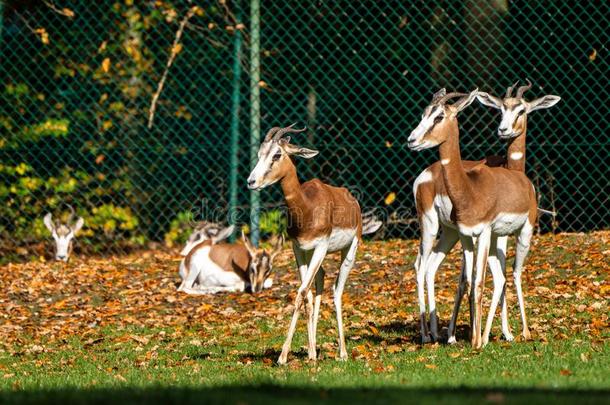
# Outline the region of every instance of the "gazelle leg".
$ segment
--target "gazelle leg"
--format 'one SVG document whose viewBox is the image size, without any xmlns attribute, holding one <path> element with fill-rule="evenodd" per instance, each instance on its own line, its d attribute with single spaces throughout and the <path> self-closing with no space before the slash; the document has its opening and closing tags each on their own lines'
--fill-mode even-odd
<svg viewBox="0 0 610 405">
<path fill-rule="evenodd" d="M 501 293 L 500 303 L 501 307 L 501 315 L 502 333 L 506 341 L 513 341 L 514 339 L 510 329 L 510 325 L 508 319 L 508 315 L 506 295 L 506 281 Z M 505 282 L 506 280 L 506 257 L 508 236 L 501 236 L 497 238 L 496 257 L 500 266 Z"/>
<path fill-rule="evenodd" d="M 482 339 L 482 345 L 485 346 L 488 342 L 491 329 L 499 301 L 501 300 L 502 293 L 505 288 L 505 277 L 499 260 L 497 256 L 497 246 L 498 238 L 496 235 L 492 234 L 490 241 L 489 254 L 487 259 L 488 265 L 492 273 L 493 281 L 493 293 L 486 324 Z"/>
<path fill-rule="evenodd" d="M 491 232 L 491 228 L 486 227 L 478 237 L 477 250 L 475 265 L 475 278 L 472 287 L 471 299 L 474 310 L 471 341 L 472 347 L 477 349 L 482 346 L 482 338 L 481 334 L 482 320 L 482 302 L 484 287 L 487 260 L 492 233 Z"/>
<path fill-rule="evenodd" d="M 315 277 L 315 299 L 313 312 L 312 325 L 313 354 L 313 358 L 310 354 L 309 358 L 315 361 L 316 357 L 316 351 L 317 329 L 317 325 L 319 314 L 320 307 L 324 284 L 325 270 L 321 267 L 320 267 Z"/>
<path fill-rule="evenodd" d="M 314 333 L 313 330 L 313 294 L 310 289 L 307 293 L 307 302 L 305 306 L 305 314 L 307 322 L 308 344 L 308 358 L 312 358 L 315 359 L 316 355 L 315 344 L 313 338 Z M 302 250 L 293 243 L 293 248 L 301 282 L 302 282 L 307 272 L 308 264 L 311 259 L 311 252 Z"/>
<path fill-rule="evenodd" d="M 456 342 L 456 338 L 455 336 L 457 319 L 462 299 L 468 288 L 470 288 L 474 258 L 474 249 L 473 238 L 466 236 L 460 236 L 463 253 L 461 271 L 458 288 L 456 294 L 452 315 L 448 330 L 448 343 L 452 344 Z"/>
<path fill-rule="evenodd" d="M 421 216 L 420 223 L 420 227 L 421 233 L 420 244 L 417 258 L 414 266 L 416 271 L 417 283 L 417 291 L 419 307 L 420 323 L 420 328 L 422 343 L 427 343 L 431 341 L 429 334 L 426 318 L 425 287 L 425 279 L 427 266 L 438 231 L 438 218 L 435 211 L 432 209 Z"/>
<path fill-rule="evenodd" d="M 190 269 L 188 269 L 188 274 L 184 280 L 182 282 L 177 291 L 181 291 L 192 290 L 195 281 L 198 277 L 200 272 L 200 269 L 196 268 L 197 266 L 196 265 L 192 265 Z"/>
<path fill-rule="evenodd" d="M 524 261 L 528 253 L 533 230 L 533 226 L 527 221 L 520 231 L 517 237 L 516 250 L 513 274 L 515 287 L 516 287 L 522 322 L 522 334 L 525 339 L 530 340 L 531 336 L 527 323 L 527 320 L 525 310 L 525 306 L 521 282 L 521 277 Z"/>
<path fill-rule="evenodd" d="M 442 234 L 429 259 L 426 271 L 426 281 L 428 297 L 428 302 L 430 317 L 430 331 L 433 341 L 439 341 L 438 326 L 438 315 L 436 310 L 435 293 L 435 276 L 437 271 L 447 254 L 453 247 L 459 238 L 457 230 L 447 227 L 443 227 Z"/>
<path fill-rule="evenodd" d="M 333 297 L 335 306 L 339 339 L 339 356 L 340 360 L 347 360 L 347 353 L 343 328 L 342 313 L 342 296 L 346 281 L 350 271 L 353 267 L 355 260 L 356 252 L 358 244 L 358 237 L 356 236 L 349 247 L 341 251 L 341 259 L 342 261 L 337 279 L 334 288 Z"/>
<path fill-rule="evenodd" d="M 283 345 L 281 354 L 278 360 L 278 365 L 286 364 L 287 358 L 289 352 L 299 316 L 300 308 L 303 302 L 304 297 L 309 289 L 310 289 L 316 274 L 327 252 L 328 246 L 328 242 L 318 244 L 315 248 L 310 261 L 305 275 L 302 280 L 301 285 L 298 290 L 295 300 L 295 307 L 285 342 Z"/>
</svg>

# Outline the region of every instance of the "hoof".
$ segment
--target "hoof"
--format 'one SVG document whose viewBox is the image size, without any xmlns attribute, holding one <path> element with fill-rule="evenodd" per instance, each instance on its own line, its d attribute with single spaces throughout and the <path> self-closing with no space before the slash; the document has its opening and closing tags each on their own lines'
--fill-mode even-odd
<svg viewBox="0 0 610 405">
<path fill-rule="evenodd" d="M 439 342 L 440 340 L 440 338 L 438 334 L 432 334 L 431 337 L 431 341 L 434 342 Z"/>
<path fill-rule="evenodd" d="M 528 341 L 532 339 L 530 331 L 527 329 L 523 331 L 522 335 L 525 341 Z"/>
<path fill-rule="evenodd" d="M 347 352 L 342 352 L 344 353 L 340 353 L 338 359 L 336 360 L 344 362 L 348 360 L 348 356 Z"/>
<path fill-rule="evenodd" d="M 423 336 L 422 337 L 422 344 L 431 343 L 432 343 L 432 339 L 431 336 L 427 335 Z"/>
<path fill-rule="evenodd" d="M 277 362 L 278 365 L 283 366 L 287 364 L 287 355 L 281 354 L 278 359 Z"/>
<path fill-rule="evenodd" d="M 515 338 L 514 337 L 513 335 L 509 333 L 504 335 L 504 339 L 508 342 L 513 342 Z"/>
<path fill-rule="evenodd" d="M 452 337 L 449 337 L 447 342 L 449 345 L 453 345 L 457 343 L 456 338 L 455 336 L 450 336 Z"/>
</svg>

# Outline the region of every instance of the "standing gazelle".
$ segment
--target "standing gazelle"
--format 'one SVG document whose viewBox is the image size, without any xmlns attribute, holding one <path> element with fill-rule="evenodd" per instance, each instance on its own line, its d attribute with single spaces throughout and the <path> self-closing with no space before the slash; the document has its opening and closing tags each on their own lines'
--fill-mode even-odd
<svg viewBox="0 0 610 405">
<path fill-rule="evenodd" d="M 497 237 L 517 234 L 517 245 L 515 262 L 515 271 L 521 271 L 528 250 L 537 213 L 535 191 L 533 185 L 523 172 L 503 168 L 479 165 L 467 171 L 462 164 L 459 142 L 459 134 L 457 114 L 471 103 L 479 91 L 475 90 L 469 94 L 451 93 L 435 99 L 425 110 L 421 122 L 412 132 L 408 140 L 410 149 L 418 151 L 438 146 L 439 150 L 442 174 L 447 193 L 452 205 L 451 217 L 455 219 L 460 239 L 466 255 L 472 255 L 474 248 L 473 238 L 478 238 L 478 243 L 475 264 L 476 273 L 471 295 L 472 331 L 471 343 L 474 348 L 482 347 L 481 325 L 482 321 L 482 295 L 488 255 L 495 256 Z M 455 301 L 452 323 L 454 325 L 466 284 L 466 277 L 471 271 L 471 261 L 465 261 Z M 500 296 L 494 294 L 490 307 L 490 316 L 494 315 Z M 450 99 L 458 96 L 463 97 L 451 106 L 445 103 Z"/>
<path fill-rule="evenodd" d="M 449 215 L 452 209 L 451 202 L 446 194 L 440 162 L 436 162 L 423 171 L 414 182 L 414 193 L 421 231 L 420 247 L 415 266 L 417 271 L 418 293 L 420 304 L 420 318 L 422 338 L 424 342 L 429 340 L 426 323 L 423 281 L 425 276 L 427 286 L 430 316 L 430 334 L 434 340 L 438 340 L 438 327 L 434 291 L 434 277 L 447 252 L 454 246 L 458 239 L 457 231 Z M 522 86 L 517 89 L 515 97 L 512 93 L 517 83 L 507 89 L 504 99 L 500 99 L 482 92 L 477 93 L 477 98 L 481 103 L 501 109 L 503 114 L 498 136 L 509 141 L 506 160 L 493 156 L 483 161 L 461 161 L 467 171 L 480 164 L 484 163 L 490 166 L 506 165 L 507 169 L 525 171 L 525 161 L 527 113 L 539 109 L 548 108 L 554 105 L 561 99 L 557 96 L 548 95 L 530 102 L 525 101 L 522 97 L 524 92 L 531 88 L 531 82 L 526 86 Z M 513 340 L 508 321 L 507 308 L 500 285 L 504 285 L 507 237 L 498 237 L 496 254 L 488 257 L 488 264 L 492 272 L 494 283 L 494 295 L 502 294 L 501 303 L 502 332 L 507 341 Z M 523 335 L 527 340 L 530 336 L 525 319 L 520 277 L 520 273 L 514 273 L 515 285 L 519 299 L 523 328 Z M 493 317 L 488 317 L 483 339 L 483 344 L 487 343 Z M 449 343 L 455 342 L 455 320 L 449 327 Z M 441 237 L 433 251 L 432 246 L 440 226 L 442 232 Z M 443 89 L 434 96 L 438 98 L 446 95 Z M 472 257 L 467 254 L 464 259 L 471 261 Z M 512 130 L 508 131 L 509 125 Z"/>
<path fill-rule="evenodd" d="M 55 260 L 68 262 L 73 248 L 73 243 L 75 235 L 78 233 L 84 224 L 84 220 L 81 216 L 74 222 L 75 212 L 72 206 L 68 205 L 70 210 L 70 214 L 66 222 L 61 224 L 57 218 L 54 222 L 51 213 L 47 213 L 43 219 L 44 224 L 51 233 L 55 241 Z"/>
<path fill-rule="evenodd" d="M 308 358 L 316 360 L 316 331 L 325 271 L 321 268 L 322 262 L 328 252 L 341 251 L 341 264 L 334 288 L 334 300 L 339 338 L 339 356 L 341 360 L 347 359 L 347 355 L 342 320 L 342 295 L 348 275 L 354 264 L 357 248 L 362 232 L 362 218 L 359 203 L 346 188 L 333 187 L 315 179 L 300 184 L 292 157 L 312 158 L 319 152 L 290 144 L 290 137 L 283 135 L 305 131 L 294 129 L 293 125 L 283 128 L 275 127 L 269 130 L 258 152 L 258 161 L 248 178 L 248 187 L 256 191 L 280 181 L 288 209 L 288 234 L 292 240 L 296 260 L 301 279 L 301 284 L 296 295 L 294 312 L 278 363 L 286 364 L 302 304 L 307 295 Z M 310 290 L 315 279 L 315 304 Z M 373 233 L 378 227 L 369 229 Z"/>
</svg>

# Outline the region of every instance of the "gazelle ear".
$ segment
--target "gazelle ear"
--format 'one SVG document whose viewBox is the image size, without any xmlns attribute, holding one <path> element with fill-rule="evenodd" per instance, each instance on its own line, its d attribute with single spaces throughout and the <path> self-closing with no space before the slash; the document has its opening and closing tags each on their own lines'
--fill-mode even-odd
<svg viewBox="0 0 610 405">
<path fill-rule="evenodd" d="M 256 255 L 256 250 L 248 238 L 245 234 L 243 230 L 242 231 L 242 239 L 251 257 L 255 257 Z"/>
<path fill-rule="evenodd" d="M 232 234 L 235 228 L 235 226 L 234 225 L 230 225 L 230 226 L 218 231 L 216 234 L 211 237 L 211 238 L 214 244 L 220 241 L 225 239 Z"/>
<path fill-rule="evenodd" d="M 478 92 L 476 96 L 477 100 L 482 104 L 486 106 L 494 108 L 499 109 L 502 107 L 502 100 L 485 92 Z"/>
<path fill-rule="evenodd" d="M 71 228 L 72 228 L 72 231 L 75 235 L 81 229 L 84 224 L 84 219 L 81 217 L 79 217 L 76 222 Z"/>
<path fill-rule="evenodd" d="M 278 237 L 273 250 L 270 256 L 271 260 L 275 260 L 274 259 L 282 250 L 284 243 L 284 238 L 283 234 L 280 233 Z"/>
<path fill-rule="evenodd" d="M 48 213 L 44 216 L 43 221 L 43 222 L 48 230 L 49 230 L 52 234 L 55 228 L 55 227 L 52 221 L 52 214 L 50 213 Z"/>
<path fill-rule="evenodd" d="M 561 97 L 554 95 L 548 95 L 534 100 L 527 103 L 528 107 L 528 113 L 536 110 L 549 108 L 553 106 L 558 103 L 561 99 Z"/>
<path fill-rule="evenodd" d="M 470 105 L 474 100 L 478 93 L 478 88 L 471 92 L 466 96 L 463 97 L 456 102 L 452 105 L 454 112 L 455 115 Z"/>
<path fill-rule="evenodd" d="M 319 152 L 315 150 L 310 149 L 293 145 L 287 141 L 283 142 L 280 142 L 280 146 L 284 151 L 290 155 L 293 155 L 308 159 L 316 156 Z M 281 141 L 285 141 L 285 138 L 281 140 Z"/>
</svg>

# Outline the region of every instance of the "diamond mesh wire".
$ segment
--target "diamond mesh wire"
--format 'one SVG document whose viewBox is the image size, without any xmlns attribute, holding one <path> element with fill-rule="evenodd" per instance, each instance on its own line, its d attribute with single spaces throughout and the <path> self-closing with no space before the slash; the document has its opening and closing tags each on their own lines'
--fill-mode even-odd
<svg viewBox="0 0 610 405">
<path fill-rule="evenodd" d="M 124 251 L 154 242 L 179 243 L 193 219 L 226 219 L 230 208 L 231 171 L 238 175 L 233 222 L 248 223 L 250 197 L 244 182 L 250 167 L 250 10 L 248 2 L 133 1 L 4 1 L 0 29 L 0 237 L 3 255 L 27 257 L 45 253 L 49 236 L 41 221 L 46 211 L 61 216 L 69 203 L 86 219 L 79 248 L 93 252 Z M 272 0 L 261 2 L 260 130 L 264 133 L 269 127 L 297 122 L 310 128 L 292 141 L 321 150 L 316 159 L 297 162 L 300 178 L 318 177 L 332 184 L 351 187 L 365 209 L 381 206 L 386 223 L 382 237 L 413 237 L 418 234 L 411 189 L 414 178 L 438 157 L 435 150 L 412 154 L 404 144 L 433 92 L 442 87 L 463 92 L 476 88 L 501 96 L 514 81 L 529 79 L 535 84 L 525 97 L 534 98 L 549 94 L 561 95 L 562 101 L 551 109 L 530 114 L 528 122 L 527 172 L 539 191 L 541 207 L 557 211 L 557 217 L 541 216 L 541 231 L 584 231 L 608 227 L 607 113 L 608 39 L 609 2 L 527 1 L 323 1 L 283 2 Z M 505 155 L 505 147 L 495 136 L 500 114 L 475 103 L 460 117 L 463 158 L 480 159 L 489 154 Z M 277 186 L 261 192 L 263 213 L 281 208 L 281 191 Z M 175 55 L 159 98 L 151 129 L 147 124 L 152 99 L 173 51 Z M 188 10 L 195 7 L 177 47 L 172 45 Z M 235 62 L 237 31 L 243 40 L 237 66 Z M 231 124 L 238 135 L 236 147 L 231 143 Z M 239 81 L 233 80 L 238 65 L 241 69 Z M 272 231 L 263 227 L 263 237 Z"/>
</svg>

